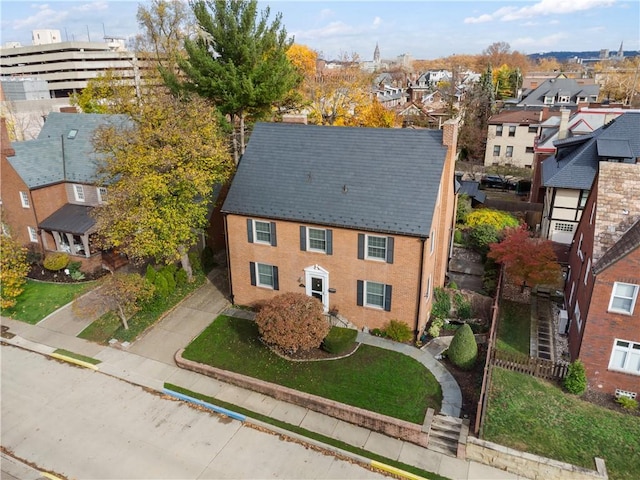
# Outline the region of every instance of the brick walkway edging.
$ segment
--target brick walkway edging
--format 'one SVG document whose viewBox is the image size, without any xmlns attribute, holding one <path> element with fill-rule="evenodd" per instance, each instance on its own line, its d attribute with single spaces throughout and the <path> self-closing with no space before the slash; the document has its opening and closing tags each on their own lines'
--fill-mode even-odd
<svg viewBox="0 0 640 480">
<path fill-rule="evenodd" d="M 244 388 L 320 413 L 325 414 L 337 419 L 424 447 L 428 446 L 430 424 L 420 425 L 383 415 L 363 409 L 320 397 L 232 372 L 220 369 L 182 358 L 184 348 L 175 353 L 175 362 L 181 368 L 193 371 L 239 387 Z M 426 417 L 432 418 L 433 414 Z"/>
</svg>

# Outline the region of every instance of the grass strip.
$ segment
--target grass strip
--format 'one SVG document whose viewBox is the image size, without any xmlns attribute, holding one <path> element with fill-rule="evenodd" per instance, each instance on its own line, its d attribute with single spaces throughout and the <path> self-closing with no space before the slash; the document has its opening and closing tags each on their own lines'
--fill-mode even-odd
<svg viewBox="0 0 640 480">
<path fill-rule="evenodd" d="M 252 419 L 271 425 L 334 447 L 396 468 L 429 480 L 450 480 L 433 472 L 428 472 L 413 466 L 402 463 L 365 450 L 315 432 L 310 431 L 295 425 L 290 424 L 218 399 L 186 389 L 170 383 L 165 383 L 164 388 L 183 394 L 246 416 Z"/>
<path fill-rule="evenodd" d="M 508 353 L 522 354 L 528 357 L 530 352 L 530 336 L 531 314 L 531 307 L 529 303 L 520 303 L 512 301 L 502 300 L 500 307 L 500 316 L 497 335 L 496 349 Z"/>
<path fill-rule="evenodd" d="M 97 359 L 76 353 L 68 350 L 62 349 L 57 349 L 53 352 L 56 354 L 61 355 L 85 362 L 94 365 L 101 363 L 101 361 Z"/>
</svg>

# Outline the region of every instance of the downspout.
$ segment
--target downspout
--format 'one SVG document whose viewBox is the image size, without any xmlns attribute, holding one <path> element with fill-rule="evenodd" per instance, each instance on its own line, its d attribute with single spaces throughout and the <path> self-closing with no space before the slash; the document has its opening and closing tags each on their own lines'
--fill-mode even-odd
<svg viewBox="0 0 640 480">
<path fill-rule="evenodd" d="M 424 257 L 425 243 L 428 237 L 420 237 L 421 245 L 420 264 L 419 281 L 419 285 L 417 297 L 417 304 L 415 326 L 414 330 L 415 334 L 415 339 L 417 342 L 420 338 L 419 324 L 421 315 L 422 308 L 422 296 L 424 276 Z"/>
<path fill-rule="evenodd" d="M 66 165 L 65 156 L 64 139 L 64 135 L 61 135 L 61 147 L 62 159 L 63 177 L 63 181 L 67 182 L 66 181 Z"/>
<path fill-rule="evenodd" d="M 227 219 L 227 214 L 223 214 L 224 224 L 225 241 L 226 253 L 227 264 L 228 274 L 228 283 L 230 295 L 230 300 L 233 306 L 234 302 L 233 285 L 232 280 L 230 259 L 229 242 L 228 228 Z"/>
</svg>

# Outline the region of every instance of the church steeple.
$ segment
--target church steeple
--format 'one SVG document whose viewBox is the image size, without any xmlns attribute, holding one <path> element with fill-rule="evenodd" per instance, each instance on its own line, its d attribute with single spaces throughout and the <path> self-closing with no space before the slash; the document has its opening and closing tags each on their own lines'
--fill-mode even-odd
<svg viewBox="0 0 640 480">
<path fill-rule="evenodd" d="M 380 52 L 379 47 L 377 42 L 376 45 L 374 52 L 373 60 L 375 64 L 379 64 L 380 62 Z"/>
<path fill-rule="evenodd" d="M 622 59 L 624 57 L 623 42 L 621 42 L 617 55 L 618 58 Z"/>
</svg>

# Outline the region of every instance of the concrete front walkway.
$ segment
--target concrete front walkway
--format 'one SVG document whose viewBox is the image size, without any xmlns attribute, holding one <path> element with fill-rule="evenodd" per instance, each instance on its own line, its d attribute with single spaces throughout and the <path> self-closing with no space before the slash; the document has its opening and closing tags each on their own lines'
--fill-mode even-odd
<svg viewBox="0 0 640 480">
<path fill-rule="evenodd" d="M 353 425 L 316 412 L 178 368 L 172 358 L 178 349 L 184 347 L 221 312 L 229 306 L 222 292 L 209 280 L 200 289 L 171 311 L 147 333 L 126 349 L 94 344 L 76 337 L 79 323 L 68 329 L 71 312 L 66 307 L 38 325 L 31 325 L 2 317 L 1 324 L 9 330 L 3 333 L 2 342 L 49 355 L 58 347 L 101 360 L 97 371 L 161 392 L 165 383 L 171 383 L 185 388 L 314 432 L 335 438 L 381 456 L 426 470 L 454 480 L 519 479 L 516 475 L 478 463 L 459 459 L 430 450 Z M 443 411 L 446 407 L 449 415 L 459 415 L 461 403 L 460 391 L 451 375 L 426 351 L 366 334 L 359 334 L 359 339 L 365 343 L 400 351 L 411 356 L 426 365 L 443 385 Z M 315 443 L 301 436 L 299 441 Z M 339 451 L 341 455 L 354 456 L 347 452 Z M 287 432 L 285 435 L 296 438 L 295 434 Z"/>
</svg>

